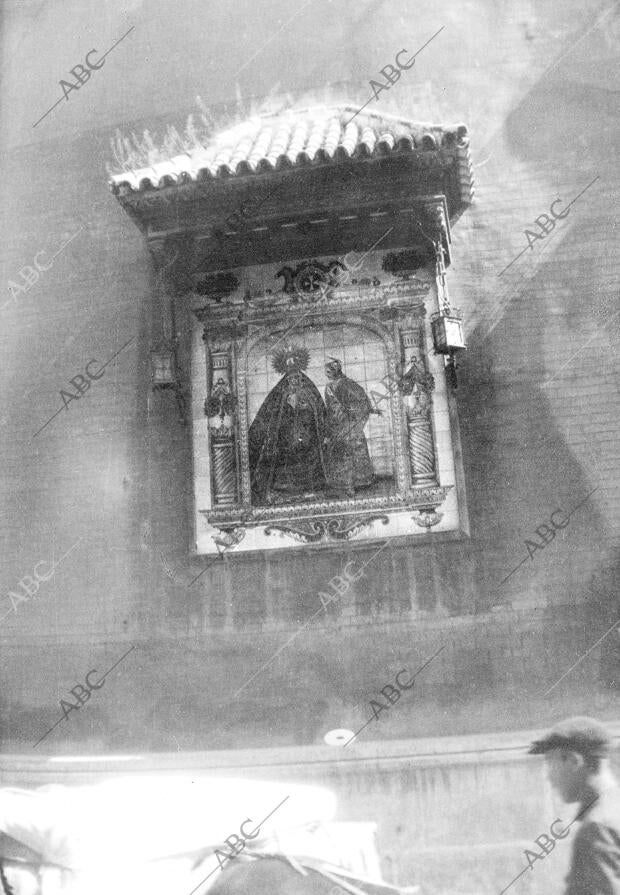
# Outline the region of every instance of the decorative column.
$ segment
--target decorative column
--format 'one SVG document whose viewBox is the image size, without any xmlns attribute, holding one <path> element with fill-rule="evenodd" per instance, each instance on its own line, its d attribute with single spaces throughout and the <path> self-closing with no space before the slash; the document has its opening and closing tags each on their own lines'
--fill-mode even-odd
<svg viewBox="0 0 620 895">
<path fill-rule="evenodd" d="M 404 400 L 407 424 L 407 433 L 408 449 L 413 485 L 422 485 L 436 482 L 436 458 L 431 418 L 432 394 L 434 387 L 434 377 L 426 371 L 424 364 L 424 353 L 419 342 L 420 336 L 413 329 L 402 333 L 403 347 L 407 366 L 399 384 Z"/>
<path fill-rule="evenodd" d="M 211 469 L 212 491 L 214 506 L 219 507 L 231 505 L 237 503 L 237 478 L 234 423 L 236 400 L 232 387 L 230 345 L 215 344 L 211 346 L 209 352 L 209 390 L 205 405 L 205 414 L 208 418 L 209 437 L 211 456 Z"/>
</svg>

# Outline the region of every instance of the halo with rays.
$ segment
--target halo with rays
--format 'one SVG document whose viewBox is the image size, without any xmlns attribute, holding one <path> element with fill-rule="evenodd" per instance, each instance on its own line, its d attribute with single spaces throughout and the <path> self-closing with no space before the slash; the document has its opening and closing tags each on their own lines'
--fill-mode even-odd
<svg viewBox="0 0 620 895">
<path fill-rule="evenodd" d="M 272 364 L 274 369 L 279 373 L 283 375 L 292 371 L 297 372 L 306 369 L 309 363 L 310 355 L 308 350 L 305 346 L 297 344 L 285 346 L 285 347 L 272 354 Z"/>
</svg>

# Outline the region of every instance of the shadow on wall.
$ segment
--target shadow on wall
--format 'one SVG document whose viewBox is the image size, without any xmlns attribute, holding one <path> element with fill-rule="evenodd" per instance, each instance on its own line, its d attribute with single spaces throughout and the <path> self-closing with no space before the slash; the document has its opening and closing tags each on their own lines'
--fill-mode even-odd
<svg viewBox="0 0 620 895">
<path fill-rule="evenodd" d="M 610 90 L 606 61 L 620 45 L 620 17 L 617 10 L 597 29 L 584 27 L 566 38 L 565 59 L 556 70 L 544 74 L 506 119 L 504 155 L 495 143 L 490 164 L 481 171 L 482 193 L 491 199 L 472 208 L 470 247 L 474 260 L 460 260 L 473 282 L 481 276 L 479 312 L 487 318 L 469 337 L 469 350 L 462 359 L 458 397 L 472 535 L 482 589 L 480 608 L 506 603 L 539 605 L 579 602 L 588 592 L 588 581 L 596 568 L 609 561 L 610 522 L 593 509 L 600 494 L 584 505 L 544 554 L 537 553 L 503 585 L 499 584 L 526 553 L 523 541 L 559 507 L 568 511 L 601 482 L 593 473 L 588 449 L 597 451 L 597 428 L 612 429 L 605 416 L 619 413 L 618 393 L 602 383 L 617 363 L 614 353 L 601 350 L 601 338 L 588 342 L 593 316 L 601 309 L 606 292 L 617 296 L 617 263 L 614 268 L 612 245 L 614 220 L 605 198 L 617 186 L 617 91 Z M 540 216 L 558 196 L 563 207 L 598 174 L 601 179 L 572 207 L 569 218 L 548 235 L 543 255 L 540 242 L 499 279 L 504 262 L 496 257 L 498 244 L 507 253 L 506 262 L 526 245 L 525 228 L 539 229 L 518 210 L 531 205 L 532 193 L 540 194 Z M 503 297 L 508 299 L 498 323 L 489 335 L 488 329 Z M 586 444 L 581 463 L 569 441 Z M 511 164 L 518 166 L 519 177 L 504 176 Z M 612 315 L 599 314 L 599 334 Z M 570 194 L 557 184 L 576 184 Z M 478 271 L 475 257 L 489 261 Z M 601 11 L 591 10 L 592 26 Z M 555 376 L 551 389 L 544 381 Z M 576 43 L 587 33 L 587 43 Z"/>
<path fill-rule="evenodd" d="M 542 328 L 528 323 L 522 310 L 523 294 L 513 300 L 504 315 L 502 328 L 483 341 L 475 332 L 470 340 L 470 350 L 463 360 L 458 398 L 472 542 L 480 588 L 480 611 L 501 604 L 543 609 L 554 604 L 580 601 L 590 574 L 605 558 L 606 526 L 592 499 L 577 509 L 567 525 L 547 544 L 538 528 L 549 523 L 550 515 L 558 508 L 568 515 L 598 485 L 578 461 L 557 424 L 555 415 L 543 386 Z M 540 545 L 538 550 L 527 545 L 526 540 Z"/>
</svg>

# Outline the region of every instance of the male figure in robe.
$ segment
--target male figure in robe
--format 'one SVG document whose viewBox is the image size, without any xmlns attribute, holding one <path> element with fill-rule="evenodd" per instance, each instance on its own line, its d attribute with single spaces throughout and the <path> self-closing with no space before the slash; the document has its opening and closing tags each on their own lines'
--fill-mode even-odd
<svg viewBox="0 0 620 895">
<path fill-rule="evenodd" d="M 327 449 L 326 454 L 328 483 L 336 491 L 349 497 L 354 496 L 356 490 L 372 485 L 376 478 L 372 465 L 365 436 L 363 431 L 371 413 L 382 414 L 373 405 L 363 388 L 357 383 L 343 374 L 341 362 L 333 357 L 325 366 L 326 373 L 329 380 L 325 390 L 325 400 L 327 412 Z"/>
<path fill-rule="evenodd" d="M 309 356 L 307 349 L 301 346 L 289 346 L 275 355 L 273 361 L 274 370 L 283 374 L 282 378 L 266 397 L 249 429 L 249 456 L 251 476 L 252 498 L 259 503 L 281 502 L 295 497 L 308 499 L 325 491 L 326 485 L 324 454 L 326 410 L 320 393 L 312 381 L 303 371 L 307 367 Z"/>
</svg>

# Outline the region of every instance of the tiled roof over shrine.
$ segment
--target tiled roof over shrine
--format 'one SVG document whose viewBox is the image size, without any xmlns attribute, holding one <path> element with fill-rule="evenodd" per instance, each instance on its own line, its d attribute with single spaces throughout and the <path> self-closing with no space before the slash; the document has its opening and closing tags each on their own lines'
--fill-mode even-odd
<svg viewBox="0 0 620 895">
<path fill-rule="evenodd" d="M 467 204 L 472 200 L 473 190 L 468 131 L 464 125 L 442 126 L 417 123 L 391 116 L 357 111 L 353 106 L 326 107 L 322 105 L 268 116 L 258 116 L 217 134 L 208 145 L 134 171 L 120 173 L 111 177 L 110 185 L 114 193 L 150 190 L 191 182 L 220 178 L 251 176 L 301 166 L 335 165 L 351 159 L 359 160 L 414 153 L 422 156 L 429 154 L 444 156 L 455 164 L 461 201 Z"/>
</svg>

